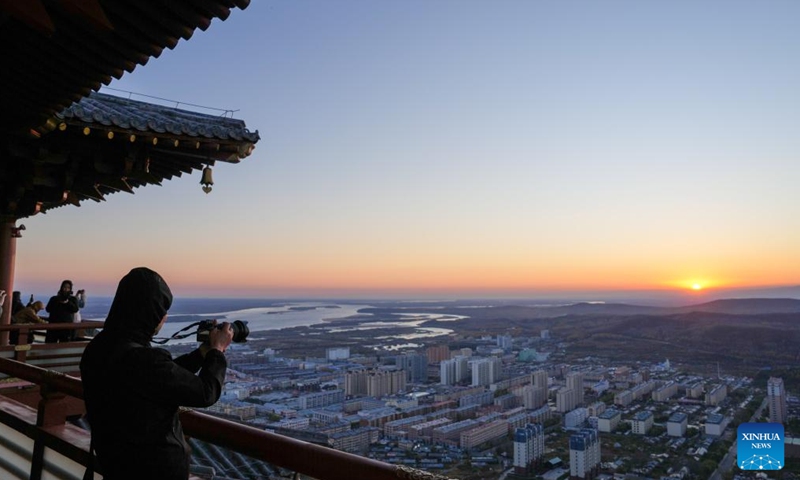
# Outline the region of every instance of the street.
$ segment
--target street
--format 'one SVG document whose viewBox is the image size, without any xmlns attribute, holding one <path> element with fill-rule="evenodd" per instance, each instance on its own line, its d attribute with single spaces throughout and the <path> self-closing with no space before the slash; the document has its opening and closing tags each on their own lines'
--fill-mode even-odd
<svg viewBox="0 0 800 480">
<path fill-rule="evenodd" d="M 730 470 L 734 466 L 736 459 L 736 454 L 737 440 L 734 441 L 729 450 L 716 469 L 709 478 L 709 480 L 722 480 L 722 474 Z M 766 396 L 762 403 L 749 420 L 751 422 L 760 417 L 763 410 L 767 404 L 767 400 Z"/>
</svg>

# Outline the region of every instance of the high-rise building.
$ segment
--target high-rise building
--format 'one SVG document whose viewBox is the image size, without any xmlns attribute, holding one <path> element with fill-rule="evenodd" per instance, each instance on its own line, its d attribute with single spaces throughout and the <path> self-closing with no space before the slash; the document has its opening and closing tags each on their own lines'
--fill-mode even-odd
<svg viewBox="0 0 800 480">
<path fill-rule="evenodd" d="M 567 388 L 571 388 L 575 393 L 575 406 L 582 406 L 584 403 L 584 374 L 580 372 L 572 372 L 566 375 L 566 384 Z"/>
<path fill-rule="evenodd" d="M 443 385 L 455 385 L 470 378 L 470 366 L 467 357 L 461 356 L 457 356 L 451 359 L 440 362 L 440 383 Z"/>
<path fill-rule="evenodd" d="M 388 370 L 358 370 L 348 372 L 345 376 L 345 392 L 346 396 L 365 395 L 376 397 L 376 398 L 400 392 L 406 390 L 406 372 L 402 370 L 386 371 Z"/>
<path fill-rule="evenodd" d="M 450 353 L 449 346 L 445 344 L 439 345 L 426 348 L 426 355 L 429 363 L 434 364 L 438 364 L 443 361 L 450 359 Z"/>
<path fill-rule="evenodd" d="M 388 395 L 398 393 L 405 390 L 406 386 L 406 374 L 403 370 L 390 371 L 379 370 L 370 372 L 367 376 L 367 395 L 373 397 L 379 398 Z"/>
<path fill-rule="evenodd" d="M 533 385 L 527 385 L 522 388 L 522 402 L 525 409 L 535 409 L 547 404 L 547 392 L 546 388 Z"/>
<path fill-rule="evenodd" d="M 470 379 L 471 373 L 469 362 L 469 357 L 460 355 L 453 358 L 453 360 L 455 363 L 455 367 L 456 383 L 460 383 Z"/>
<path fill-rule="evenodd" d="M 544 434 L 544 430 L 541 424 L 527 424 L 525 427 L 516 429 L 514 435 L 514 458 L 513 463 L 516 473 L 524 475 L 531 472 L 534 466 L 542 459 L 545 452 L 544 443 L 545 438 Z"/>
<path fill-rule="evenodd" d="M 504 350 L 511 350 L 513 343 L 512 336 L 508 335 L 498 335 L 496 341 L 498 347 Z"/>
<path fill-rule="evenodd" d="M 600 444 L 597 430 L 591 429 L 582 429 L 577 433 L 570 436 L 569 444 L 570 448 L 570 479 L 590 479 L 595 478 L 599 469 L 600 461 Z"/>
<path fill-rule="evenodd" d="M 556 394 L 556 411 L 562 413 L 568 412 L 574 409 L 577 405 L 577 396 L 574 389 L 567 387 L 561 387 Z"/>
<path fill-rule="evenodd" d="M 357 370 L 353 371 L 348 371 L 345 376 L 345 392 L 346 396 L 367 395 L 367 370 Z"/>
<path fill-rule="evenodd" d="M 492 374 L 491 375 L 491 383 L 496 383 L 500 382 L 503 378 L 503 360 L 499 357 L 490 357 L 489 360 L 490 361 Z"/>
<path fill-rule="evenodd" d="M 502 372 L 502 360 L 496 357 L 492 357 L 488 358 L 483 358 L 469 362 L 472 368 L 472 386 L 487 386 L 498 381 Z"/>
<path fill-rule="evenodd" d="M 531 382 L 534 386 L 538 387 L 542 387 L 546 389 L 548 386 L 548 375 L 546 371 L 542 369 L 534 371 L 531 375 Z"/>
<path fill-rule="evenodd" d="M 424 383 L 427 379 L 427 369 L 428 361 L 427 356 L 412 353 L 408 354 L 398 355 L 395 359 L 395 364 L 398 369 L 406 370 L 407 375 L 407 381 L 409 382 Z"/>
<path fill-rule="evenodd" d="M 487 359 L 481 359 L 470 362 L 472 369 L 472 386 L 489 386 L 493 381 L 491 378 L 491 366 Z"/>
<path fill-rule="evenodd" d="M 774 377 L 770 377 L 767 383 L 767 394 L 769 409 L 769 418 L 771 423 L 784 423 L 786 419 L 786 395 L 784 385 L 782 378 Z"/>
<path fill-rule="evenodd" d="M 457 383 L 456 370 L 456 364 L 455 359 L 448 359 L 440 362 L 440 384 L 445 386 L 450 385 L 454 385 Z"/>
</svg>

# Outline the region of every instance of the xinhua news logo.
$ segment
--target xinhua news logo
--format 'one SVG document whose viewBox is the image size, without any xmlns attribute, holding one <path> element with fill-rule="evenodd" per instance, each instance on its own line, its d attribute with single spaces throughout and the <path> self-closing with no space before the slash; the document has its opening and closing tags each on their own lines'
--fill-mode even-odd
<svg viewBox="0 0 800 480">
<path fill-rule="evenodd" d="M 743 470 L 781 470 L 784 465 L 784 428 L 782 424 L 776 423 L 743 423 L 738 426 L 737 433 L 737 464 Z"/>
</svg>

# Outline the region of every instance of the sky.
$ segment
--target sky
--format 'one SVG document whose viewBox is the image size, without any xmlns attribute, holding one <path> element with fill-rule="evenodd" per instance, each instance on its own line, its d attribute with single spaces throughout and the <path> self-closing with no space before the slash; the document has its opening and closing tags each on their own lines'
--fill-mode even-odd
<svg viewBox="0 0 800 480">
<path fill-rule="evenodd" d="M 160 272 L 179 296 L 352 297 L 394 297 L 543 296 L 582 292 L 650 291 L 707 293 L 727 289 L 800 285 L 800 60 L 800 2 L 709 1 L 701 2 L 462 0 L 379 2 L 371 0 L 255 0 L 244 12 L 239 10 L 109 85 L 114 88 L 189 103 L 234 110 L 261 138 L 252 155 L 236 165 L 216 163 L 212 193 L 202 193 L 199 172 L 130 194 L 116 193 L 100 204 L 88 202 L 22 220 L 27 229 L 17 244 L 15 290 L 53 294 L 65 277 L 91 294 L 110 295 L 129 268 L 145 265 Z"/>
</svg>

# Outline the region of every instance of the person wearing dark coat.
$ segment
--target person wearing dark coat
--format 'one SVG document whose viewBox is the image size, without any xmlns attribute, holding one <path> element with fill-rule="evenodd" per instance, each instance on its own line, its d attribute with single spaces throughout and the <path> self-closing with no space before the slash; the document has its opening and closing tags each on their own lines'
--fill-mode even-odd
<svg viewBox="0 0 800 480">
<path fill-rule="evenodd" d="M 163 325 L 172 302 L 170 289 L 160 275 L 148 268 L 134 268 L 120 281 L 103 329 L 85 348 L 80 365 L 84 396 L 96 459 L 105 480 L 149 479 L 184 480 L 188 479 L 190 450 L 184 437 L 178 414 L 179 406 L 208 407 L 216 403 L 222 392 L 227 364 L 224 352 L 232 341 L 233 333 L 229 324 L 225 323 L 209 332 L 209 341 L 190 353 L 173 359 L 168 351 L 150 346 L 151 339 Z"/>
<path fill-rule="evenodd" d="M 78 300 L 72 293 L 73 284 L 71 280 L 64 280 L 61 284 L 58 294 L 50 298 L 45 309 L 49 313 L 48 323 L 72 323 L 74 314 L 79 311 Z M 74 330 L 47 330 L 45 338 L 45 343 L 52 343 L 72 341 L 74 338 Z"/>
<path fill-rule="evenodd" d="M 17 291 L 13 291 L 12 294 L 11 312 L 12 317 L 25 307 L 21 299 L 21 292 Z"/>
</svg>

